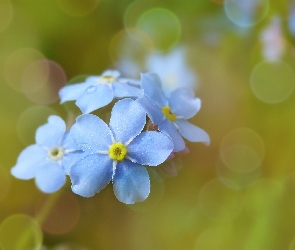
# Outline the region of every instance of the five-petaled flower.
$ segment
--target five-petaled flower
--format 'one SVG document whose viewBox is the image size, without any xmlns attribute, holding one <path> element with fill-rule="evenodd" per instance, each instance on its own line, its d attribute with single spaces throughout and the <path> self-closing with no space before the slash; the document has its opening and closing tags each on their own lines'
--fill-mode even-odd
<svg viewBox="0 0 295 250">
<path fill-rule="evenodd" d="M 83 151 L 79 149 L 66 131 L 66 124 L 59 116 L 50 116 L 47 123 L 41 126 L 37 129 L 35 137 L 37 143 L 29 146 L 22 151 L 18 158 L 15 166 L 11 170 L 12 175 L 17 178 L 26 180 L 35 178 L 36 184 L 43 192 L 48 193 L 55 192 L 63 186 L 66 180 L 66 175 L 69 171 L 71 166 L 84 155 Z"/>
<path fill-rule="evenodd" d="M 78 117 L 75 124 L 71 128 L 70 133 L 73 139 L 88 155 L 73 165 L 69 174 L 72 182 L 72 188 L 73 192 L 85 197 L 91 197 L 108 185 L 112 180 L 114 192 L 118 200 L 127 204 L 132 204 L 136 202 L 145 200 L 148 196 L 150 191 L 150 182 L 148 173 L 145 166 L 156 166 L 164 162 L 173 150 L 173 144 L 170 138 L 162 133 L 154 131 L 148 131 L 142 132 L 146 122 L 146 113 L 139 103 L 129 98 L 126 98 L 117 102 L 113 108 L 109 126 L 102 120 L 95 115 L 85 114 Z"/>
<path fill-rule="evenodd" d="M 134 97 L 138 97 L 143 93 L 139 87 L 137 82 L 129 79 L 119 78 L 120 74 L 117 70 L 108 70 L 103 72 L 102 76 L 91 76 L 87 78 L 85 82 L 66 86 L 61 89 L 59 93 L 61 99 L 61 103 L 68 101 L 75 100 L 77 105 L 85 115 L 91 112 L 107 105 L 115 98 Z"/>
<path fill-rule="evenodd" d="M 159 131 L 163 132 L 171 137 L 174 144 L 174 152 L 182 151 L 185 147 L 185 143 L 182 136 L 188 140 L 194 142 L 202 142 L 209 145 L 210 139 L 207 133 L 202 129 L 188 122 L 187 119 L 192 118 L 199 110 L 201 106 L 201 102 L 199 98 L 195 98 L 192 90 L 188 88 L 178 88 L 172 92 L 169 98 L 165 96 L 161 87 L 161 81 L 157 74 L 151 73 L 142 74 L 141 87 L 144 91 L 144 95 L 138 99 L 140 103 L 145 109 L 153 123 L 158 126 Z"/>
</svg>

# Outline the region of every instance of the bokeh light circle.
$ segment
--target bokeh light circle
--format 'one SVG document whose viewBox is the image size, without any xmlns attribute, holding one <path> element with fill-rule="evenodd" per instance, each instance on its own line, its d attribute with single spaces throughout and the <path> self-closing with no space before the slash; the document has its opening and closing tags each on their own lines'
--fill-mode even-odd
<svg viewBox="0 0 295 250">
<path fill-rule="evenodd" d="M 217 179 L 213 179 L 205 184 L 202 188 L 199 194 L 199 205 L 203 212 L 211 219 L 218 221 L 227 221 L 232 219 L 240 213 L 242 206 L 242 197 L 240 191 L 230 189 L 224 185 Z"/>
<path fill-rule="evenodd" d="M 28 249 L 32 250 L 37 249 L 41 246 L 43 238 L 42 231 L 39 226 L 37 222 L 32 218 L 26 215 L 22 214 L 16 214 L 7 218 L 1 223 L 0 228 L 0 245 L 2 250 L 9 250 Z"/>
<path fill-rule="evenodd" d="M 100 1 L 101 0 L 57 0 L 59 7 L 66 13 L 71 16 L 84 16 L 90 13 L 95 10 Z"/>
<path fill-rule="evenodd" d="M 251 171 L 244 172 L 240 172 L 234 171 L 227 167 L 221 159 L 219 158 L 216 165 L 216 172 L 218 176 L 218 178 L 223 184 L 229 188 L 239 190 L 243 190 L 247 188 L 248 187 L 259 178 L 261 170 L 261 168 L 256 168 Z"/>
<path fill-rule="evenodd" d="M 228 18 L 235 24 L 242 27 L 249 27 L 254 25 L 261 21 L 266 15 L 268 11 L 269 7 L 269 0 L 225 0 L 224 3 L 224 10 Z"/>
<path fill-rule="evenodd" d="M 45 60 L 39 60 L 35 61 L 28 66 L 25 70 L 22 77 L 22 83 L 23 91 L 30 100 L 38 104 L 49 104 L 54 102 L 59 99 L 58 91 L 66 84 L 67 80 L 66 75 L 64 71 L 60 65 L 53 61 L 44 59 Z"/>
<path fill-rule="evenodd" d="M 30 48 L 22 48 L 12 53 L 8 58 L 5 65 L 5 75 L 7 83 L 11 86 L 16 90 L 22 92 L 23 90 L 22 83 L 22 79 L 24 71 L 28 66 L 30 64 L 37 60 L 45 59 L 45 57 L 38 51 L 34 49 Z M 38 79 L 30 79 L 33 80 L 33 86 L 32 85 L 32 81 L 31 83 L 29 78 L 27 84 L 32 87 L 34 88 L 34 83 L 35 85 Z"/>
<path fill-rule="evenodd" d="M 63 192 L 60 194 L 55 194 L 55 196 L 49 195 L 45 195 L 37 202 L 36 207 L 36 217 L 40 223 L 43 230 L 49 233 L 54 234 L 62 234 L 67 232 L 73 229 L 77 223 L 79 219 L 80 215 L 80 206 L 76 198 L 72 193 L 68 192 Z"/>
<path fill-rule="evenodd" d="M 136 27 L 137 29 L 141 30 L 149 35 L 153 41 L 157 49 L 164 50 L 168 50 L 174 47 L 178 42 L 180 38 L 182 29 L 181 24 L 177 16 L 171 11 L 167 9 L 161 8 L 154 8 L 148 10 L 141 14 L 137 22 Z"/>
<path fill-rule="evenodd" d="M 293 69 L 286 63 L 282 61 L 263 61 L 258 64 L 252 71 L 250 80 L 251 88 L 255 96 L 260 100 L 267 103 L 273 104 L 281 102 L 287 99 L 292 93 L 294 89 L 295 77 Z"/>
<path fill-rule="evenodd" d="M 150 37 L 144 32 L 140 30 L 136 29 L 130 29 L 126 30 L 122 30 L 115 34 L 112 39 L 109 46 L 109 52 L 111 60 L 116 64 L 121 65 L 120 69 L 126 72 L 137 72 L 131 75 L 138 76 L 138 78 L 141 69 L 138 65 L 145 60 L 146 56 L 151 52 L 154 46 L 152 41 Z"/>
<path fill-rule="evenodd" d="M 25 110 L 20 116 L 17 123 L 17 129 L 18 135 L 20 139 L 23 143 L 25 145 L 34 144 L 35 142 L 35 133 L 37 128 L 42 125 L 48 122 L 47 121 L 47 120 L 50 115 L 57 115 L 55 111 L 52 109 L 46 106 L 41 106 L 37 105 L 39 106 L 33 106 Z"/>
<path fill-rule="evenodd" d="M 12 7 L 11 1 L 7 0 L 0 0 L 0 33 L 4 31 L 8 26 L 11 22 L 13 17 L 13 5 Z"/>
<path fill-rule="evenodd" d="M 227 167 L 233 171 L 244 173 L 243 172 L 253 171 L 255 169 L 260 167 L 265 151 L 264 143 L 260 135 L 259 136 L 256 132 L 249 128 L 240 128 L 231 131 L 224 137 L 221 143 L 220 148 L 220 156 L 223 162 Z"/>
</svg>

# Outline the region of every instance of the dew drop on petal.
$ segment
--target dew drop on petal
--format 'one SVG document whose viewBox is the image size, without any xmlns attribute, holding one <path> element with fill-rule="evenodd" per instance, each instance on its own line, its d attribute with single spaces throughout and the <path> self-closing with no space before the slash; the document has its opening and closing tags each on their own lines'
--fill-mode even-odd
<svg viewBox="0 0 295 250">
<path fill-rule="evenodd" d="M 95 86 L 91 86 L 86 89 L 86 93 L 91 94 L 95 92 L 96 91 L 96 87 Z"/>
</svg>

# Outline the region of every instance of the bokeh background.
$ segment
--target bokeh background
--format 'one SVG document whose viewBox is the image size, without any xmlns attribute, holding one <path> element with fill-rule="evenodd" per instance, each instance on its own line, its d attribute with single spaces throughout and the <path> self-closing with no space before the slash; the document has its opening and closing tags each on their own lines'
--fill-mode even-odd
<svg viewBox="0 0 295 250">
<path fill-rule="evenodd" d="M 35 1 L 0 0 L 0 232 L 0 248 L 4 250 L 41 249 L 66 250 L 70 249 L 175 250 L 189 249 L 198 250 L 295 250 L 295 100 L 294 92 L 295 76 L 294 72 L 295 2 L 284 0 L 157 0 L 49 0 Z M 70 124 L 75 118 L 69 105 L 59 105 L 58 90 L 68 82 L 76 82 L 88 75 L 100 75 L 105 69 L 119 69 L 124 77 L 140 79 L 140 72 L 156 71 L 168 87 L 191 86 L 202 101 L 202 108 L 191 122 L 207 131 L 211 138 L 211 143 L 208 147 L 200 143 L 186 143 L 191 153 L 183 157 L 177 176 L 167 178 L 151 175 L 151 194 L 145 202 L 129 205 L 121 204 L 114 196 L 111 185 L 92 198 L 84 198 L 72 193 L 69 180 L 63 189 L 51 195 L 40 193 L 33 180 L 25 181 L 12 178 L 10 171 L 20 152 L 27 146 L 34 143 L 34 135 L 36 128 L 47 121 L 47 117 L 52 114 L 60 115 Z"/>
</svg>

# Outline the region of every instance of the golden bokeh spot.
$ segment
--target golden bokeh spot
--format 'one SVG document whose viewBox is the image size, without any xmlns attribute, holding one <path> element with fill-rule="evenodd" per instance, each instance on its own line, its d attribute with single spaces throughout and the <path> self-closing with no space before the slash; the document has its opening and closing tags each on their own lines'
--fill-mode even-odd
<svg viewBox="0 0 295 250">
<path fill-rule="evenodd" d="M 109 147 L 109 157 L 114 160 L 119 161 L 125 160 L 124 159 L 127 153 L 127 149 L 125 145 L 119 142 L 117 142 L 113 144 Z"/>
<path fill-rule="evenodd" d="M 170 111 L 170 107 L 169 106 L 165 106 L 162 108 L 162 112 L 166 118 L 170 121 L 174 122 L 176 119 L 176 114 L 175 114 Z"/>
</svg>

